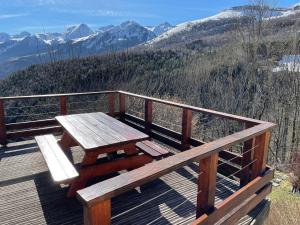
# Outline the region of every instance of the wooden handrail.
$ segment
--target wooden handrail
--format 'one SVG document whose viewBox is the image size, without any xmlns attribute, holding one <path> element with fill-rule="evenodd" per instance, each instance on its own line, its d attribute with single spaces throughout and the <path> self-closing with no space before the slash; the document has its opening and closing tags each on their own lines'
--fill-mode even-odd
<svg viewBox="0 0 300 225">
<path fill-rule="evenodd" d="M 125 95 L 134 97 L 141 98 L 145 100 L 150 100 L 154 102 L 161 103 L 163 104 L 181 108 L 184 109 L 189 109 L 196 112 L 199 112 L 216 116 L 232 120 L 243 122 L 253 123 L 253 125 L 264 123 L 267 121 L 263 121 L 255 119 L 245 117 L 227 113 L 225 113 L 213 110 L 202 108 L 185 104 L 173 102 L 172 101 L 164 100 L 156 98 L 132 93 L 123 91 L 118 91 L 118 93 L 121 93 Z"/>
<path fill-rule="evenodd" d="M 0 97 L 0 100 L 15 100 L 26 99 L 43 98 L 59 97 L 66 96 L 64 97 L 70 96 L 68 97 L 75 96 L 79 96 L 96 95 L 103 94 L 118 93 L 118 91 L 101 91 L 97 92 L 92 92 L 74 93 L 69 93 L 53 94 L 39 95 L 21 96 L 2 97 Z"/>
<path fill-rule="evenodd" d="M 188 151 L 182 152 L 159 161 L 149 164 L 137 169 L 91 186 L 79 191 L 78 192 L 78 198 L 84 205 L 91 206 L 110 198 L 114 197 L 129 190 L 153 180 L 154 180 L 179 168 L 193 162 L 197 162 L 211 155 L 216 154 L 223 149 L 227 149 L 235 144 L 245 141 L 260 135 L 273 128 L 276 124 L 268 123 L 264 123 L 253 127 L 213 141 L 194 148 Z"/>
</svg>

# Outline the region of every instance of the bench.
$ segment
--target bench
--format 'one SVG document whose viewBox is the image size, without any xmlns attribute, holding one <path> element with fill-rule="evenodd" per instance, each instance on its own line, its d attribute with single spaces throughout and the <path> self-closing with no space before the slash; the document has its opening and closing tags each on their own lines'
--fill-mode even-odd
<svg viewBox="0 0 300 225">
<path fill-rule="evenodd" d="M 150 141 L 146 140 L 147 141 L 144 141 L 136 143 L 136 145 L 137 149 L 150 156 L 155 159 L 160 159 L 165 156 L 169 154 L 169 151 L 167 149 L 163 148 L 157 144 L 154 143 Z"/>
<path fill-rule="evenodd" d="M 53 135 L 43 135 L 41 136 L 36 136 L 35 139 L 43 156 L 51 174 L 55 183 L 67 183 L 80 175 L 78 173 L 59 145 L 56 139 Z"/>
</svg>

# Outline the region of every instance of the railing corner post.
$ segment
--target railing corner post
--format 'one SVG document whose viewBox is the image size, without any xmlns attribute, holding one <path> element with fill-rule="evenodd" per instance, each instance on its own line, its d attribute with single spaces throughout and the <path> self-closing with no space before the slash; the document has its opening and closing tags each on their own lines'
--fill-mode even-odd
<svg viewBox="0 0 300 225">
<path fill-rule="evenodd" d="M 0 100 L 0 144 L 5 146 L 7 143 L 6 124 L 5 123 L 5 111 L 4 104 L 3 100 Z"/>
<path fill-rule="evenodd" d="M 241 167 L 243 168 L 241 172 L 240 179 L 240 186 L 242 187 L 249 183 L 251 179 L 251 163 L 253 159 L 253 147 L 255 146 L 254 139 L 253 137 L 252 139 L 248 140 L 243 143 L 242 154 L 242 160 Z M 251 128 L 255 125 L 251 123 L 246 123 L 245 125 L 245 129 Z"/>
<path fill-rule="evenodd" d="M 82 206 L 84 207 L 83 212 L 84 210 L 84 225 L 110 225 L 111 223 L 111 201 L 112 200 L 109 199 L 105 200 L 92 206 L 88 206 L 86 205 Z"/>
<path fill-rule="evenodd" d="M 255 138 L 254 142 L 256 147 L 258 148 L 254 149 L 253 160 L 255 161 L 252 167 L 251 179 L 253 179 L 260 175 L 264 173 L 266 168 L 268 154 L 268 150 L 271 136 L 271 132 L 269 130 L 264 133 L 256 137 Z"/>
<path fill-rule="evenodd" d="M 183 108 L 182 117 L 182 138 L 181 143 L 183 151 L 184 150 L 186 150 L 190 148 L 190 140 L 191 136 L 192 122 L 192 110 L 185 108 Z"/>
</svg>

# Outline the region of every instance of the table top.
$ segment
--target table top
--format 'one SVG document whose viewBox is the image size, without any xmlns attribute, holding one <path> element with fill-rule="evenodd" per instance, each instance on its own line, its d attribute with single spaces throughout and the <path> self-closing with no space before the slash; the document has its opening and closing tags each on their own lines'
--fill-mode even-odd
<svg viewBox="0 0 300 225">
<path fill-rule="evenodd" d="M 78 114 L 59 116 L 55 117 L 57 121 L 61 124 L 64 129 L 84 150 L 88 150 L 97 149 L 101 147 L 105 147 L 117 145 L 122 144 L 126 144 L 135 142 L 145 140 L 149 138 L 149 136 L 121 122 L 120 121 L 101 112 L 97 112 L 95 113 L 90 113 Z"/>
</svg>

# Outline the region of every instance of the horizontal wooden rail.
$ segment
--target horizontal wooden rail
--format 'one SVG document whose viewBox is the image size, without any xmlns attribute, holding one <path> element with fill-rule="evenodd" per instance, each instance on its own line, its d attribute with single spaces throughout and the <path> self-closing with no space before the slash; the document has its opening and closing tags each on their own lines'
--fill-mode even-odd
<svg viewBox="0 0 300 225">
<path fill-rule="evenodd" d="M 13 131 L 7 132 L 7 138 L 11 138 L 11 139 L 23 137 L 32 137 L 38 135 L 46 134 L 51 133 L 57 133 L 62 131 L 62 127 L 60 126 L 54 126 L 50 127 L 34 128 L 33 129 L 23 130 Z"/>
<path fill-rule="evenodd" d="M 14 100 L 27 99 L 44 98 L 61 97 L 66 96 L 64 97 L 81 96 L 95 95 L 104 94 L 117 93 L 117 91 L 100 91 L 98 92 L 92 92 L 74 93 L 69 93 L 53 94 L 39 95 L 21 96 L 2 97 L 0 97 L 0 100 Z"/>
<path fill-rule="evenodd" d="M 8 131 L 11 130 L 23 129 L 32 128 L 47 126 L 51 126 L 56 125 L 58 124 L 56 120 L 54 119 L 48 119 L 44 120 L 41 120 L 31 121 L 15 123 L 6 124 L 6 128 Z"/>
<path fill-rule="evenodd" d="M 140 98 L 146 100 L 150 100 L 150 101 L 172 106 L 184 109 L 188 109 L 193 111 L 196 112 L 200 112 L 206 114 L 208 114 L 224 118 L 237 121 L 244 122 L 252 123 L 254 125 L 264 123 L 267 121 L 263 121 L 235 115 L 233 114 L 225 113 L 213 110 L 198 107 L 185 104 L 178 103 L 170 101 L 160 99 L 132 93 L 123 91 L 118 91 L 118 92 L 127 96 L 135 97 Z"/>
<path fill-rule="evenodd" d="M 184 150 L 185 149 L 180 142 L 182 139 L 182 134 L 173 130 L 164 127 L 154 123 L 152 123 L 150 127 L 151 129 L 150 136 L 162 142 L 175 148 L 180 150 Z M 145 132 L 145 120 L 142 119 L 130 114 L 126 113 L 125 113 L 123 121 L 129 125 L 143 132 Z M 190 137 L 189 140 L 189 144 L 195 147 L 206 143 L 204 142 Z"/>
<path fill-rule="evenodd" d="M 136 170 L 125 173 L 113 178 L 91 186 L 78 192 L 78 198 L 83 204 L 91 206 L 104 200 L 109 199 L 136 187 L 160 177 L 190 163 L 199 161 L 213 154 L 219 153 L 221 150 L 226 149 L 238 143 L 243 142 L 261 134 L 274 127 L 276 125 L 269 123 L 264 123 L 253 127 L 216 140 L 194 148 L 188 151 L 182 152 L 164 159 L 144 166 Z"/>
</svg>

